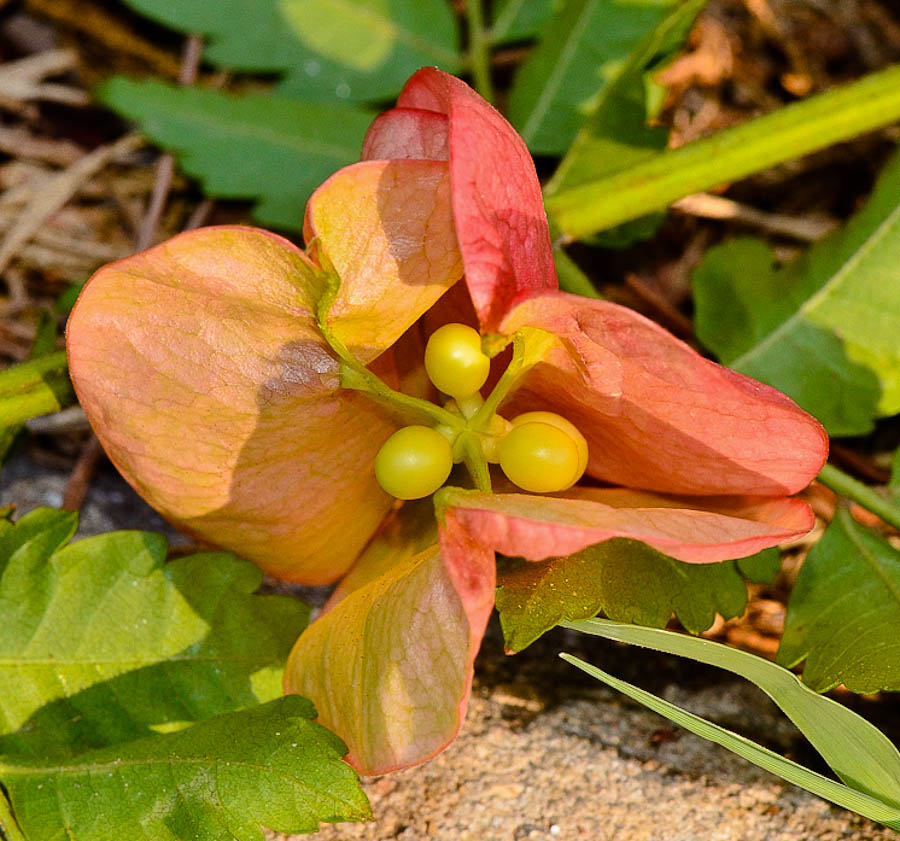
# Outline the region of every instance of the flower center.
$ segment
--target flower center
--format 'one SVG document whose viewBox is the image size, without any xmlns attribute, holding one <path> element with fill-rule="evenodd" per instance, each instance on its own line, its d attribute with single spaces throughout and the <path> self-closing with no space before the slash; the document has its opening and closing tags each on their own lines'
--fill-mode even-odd
<svg viewBox="0 0 900 841">
<path fill-rule="evenodd" d="M 483 399 L 480 392 L 489 375 L 491 359 L 483 352 L 480 334 L 464 324 L 446 324 L 433 333 L 425 347 L 425 371 L 437 389 L 452 398 L 440 409 L 431 403 L 433 426 L 414 425 L 401 428 L 385 442 L 375 458 L 376 477 L 384 490 L 395 497 L 408 500 L 427 496 L 435 492 L 447 481 L 454 463 L 464 462 L 479 489 L 490 490 L 489 463 L 498 464 L 509 480 L 522 489 L 536 493 L 562 491 L 574 485 L 585 471 L 589 459 L 586 439 L 573 424 L 558 414 L 544 411 L 526 413 L 508 421 L 495 413 L 508 387 L 501 378 L 488 400 Z"/>
</svg>

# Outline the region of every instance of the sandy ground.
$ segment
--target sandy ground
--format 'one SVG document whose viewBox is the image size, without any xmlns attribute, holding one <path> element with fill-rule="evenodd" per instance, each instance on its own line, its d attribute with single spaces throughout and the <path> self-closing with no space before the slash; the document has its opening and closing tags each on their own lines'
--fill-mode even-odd
<svg viewBox="0 0 900 841">
<path fill-rule="evenodd" d="M 323 841 L 366 840 L 520 841 L 526 839 L 609 841 L 884 841 L 900 835 L 837 808 L 780 781 L 718 747 L 668 725 L 666 721 L 588 679 L 557 659 L 556 652 L 567 649 L 702 715 L 808 764 L 817 760 L 772 703 L 755 688 L 693 664 L 556 630 L 515 658 L 505 657 L 495 623 L 491 628 L 477 666 L 477 678 L 469 715 L 460 737 L 451 748 L 429 764 L 364 782 L 377 820 L 369 824 L 326 826 L 317 837 Z M 110 471 L 102 471 L 92 486 L 82 517 L 82 535 L 120 527 L 163 529 L 165 525 Z M 0 505 L 16 500 L 22 513 L 38 504 L 59 505 L 68 474 L 18 459 L 2 476 Z"/>
</svg>

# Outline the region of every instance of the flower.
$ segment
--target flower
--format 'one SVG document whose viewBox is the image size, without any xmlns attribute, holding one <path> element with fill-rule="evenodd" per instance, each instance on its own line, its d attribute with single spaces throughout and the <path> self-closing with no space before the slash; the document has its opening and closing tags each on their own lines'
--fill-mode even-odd
<svg viewBox="0 0 900 841">
<path fill-rule="evenodd" d="M 201 228 L 99 270 L 84 288 L 70 319 L 67 336 L 71 375 L 82 404 L 112 462 L 148 502 L 187 534 L 248 557 L 274 576 L 314 585 L 342 579 L 326 610 L 299 639 L 287 667 L 285 687 L 313 699 L 322 722 L 349 743 L 349 761 L 362 772 L 379 773 L 425 760 L 452 742 L 465 713 L 473 664 L 493 603 L 496 552 L 532 560 L 563 556 L 612 537 L 634 537 L 684 561 L 701 563 L 740 557 L 807 532 L 814 521 L 808 505 L 790 497 L 812 480 L 826 457 L 827 440 L 821 426 L 780 393 L 705 359 L 646 318 L 614 304 L 558 292 L 548 228 L 534 167 L 525 146 L 505 120 L 462 82 L 435 69 L 422 69 L 409 80 L 394 109 L 376 119 L 365 141 L 362 161 L 337 172 L 309 200 L 305 224 L 308 253 L 274 234 L 243 227 Z M 589 442 L 588 482 L 552 496 L 486 490 L 445 487 L 430 499 L 400 505 L 380 489 L 372 468 L 378 448 L 401 426 L 423 420 L 436 427 L 448 411 L 425 401 L 435 395 L 423 375 L 423 337 L 445 322 L 478 324 L 495 356 L 494 387 L 483 414 L 553 410 L 575 424 Z"/>
</svg>

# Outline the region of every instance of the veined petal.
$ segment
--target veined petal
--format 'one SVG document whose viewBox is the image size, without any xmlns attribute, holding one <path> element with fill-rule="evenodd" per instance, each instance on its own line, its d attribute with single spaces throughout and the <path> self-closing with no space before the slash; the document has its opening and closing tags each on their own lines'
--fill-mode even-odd
<svg viewBox="0 0 900 841">
<path fill-rule="evenodd" d="M 418 109 L 448 116 L 453 211 L 468 287 L 483 330 L 494 331 L 514 300 L 527 291 L 557 288 L 548 227 L 539 183 L 528 148 L 505 119 L 461 80 L 434 68 L 423 68 L 411 77 L 397 101 L 398 109 Z M 377 137 L 392 135 L 391 147 L 402 150 L 414 148 L 416 129 L 400 124 L 404 118 L 387 118 L 385 127 L 377 129 L 371 144 L 374 148 Z"/>
<path fill-rule="evenodd" d="M 447 164 L 439 161 L 400 160 L 392 161 L 367 161 L 341 169 L 316 190 L 307 206 L 305 234 L 314 255 L 328 259 L 341 281 L 326 318 L 327 327 L 366 364 L 395 342 L 403 332 L 462 276 L 463 268 L 455 234 L 450 201 L 450 182 Z"/>
<path fill-rule="evenodd" d="M 447 161 L 449 157 L 449 133 L 448 120 L 445 114 L 420 109 L 397 107 L 378 116 L 370 127 L 363 142 L 361 160 L 418 159 Z"/>
<path fill-rule="evenodd" d="M 814 515 L 807 504 L 794 498 L 757 498 L 675 499 L 623 489 L 574 489 L 562 495 L 489 494 L 446 487 L 440 494 L 440 505 L 476 543 L 485 544 L 501 554 L 537 560 L 573 554 L 589 546 L 616 537 L 635 538 L 679 560 L 695 563 L 708 563 L 748 556 L 763 549 L 807 534 L 814 524 Z"/>
<path fill-rule="evenodd" d="M 172 523 L 203 540 L 250 558 L 274 575 L 311 584 L 332 581 L 347 569 L 392 504 L 380 489 L 369 466 L 378 449 L 397 426 L 365 396 L 338 388 L 337 364 L 318 332 L 313 314 L 320 290 L 317 271 L 296 247 L 280 237 L 250 228 L 226 227 L 192 231 L 99 270 L 85 286 L 69 320 L 67 336 L 71 375 L 82 405 L 111 460 L 139 493 Z"/>
<path fill-rule="evenodd" d="M 506 409 L 510 414 L 547 407 L 575 422 L 588 441 L 590 450 L 589 475 L 615 484 L 675 494 L 719 495 L 723 494 L 782 495 L 799 491 L 814 478 L 827 456 L 827 438 L 820 424 L 780 392 L 707 360 L 657 325 L 628 308 L 557 292 L 534 295 L 517 306 L 504 321 L 500 330 L 508 334 L 523 326 L 539 327 L 560 337 L 571 349 L 568 354 L 557 354 L 530 370 Z M 621 393 L 617 396 L 606 390 L 596 394 L 588 374 L 603 367 L 607 359 L 616 358 L 621 368 Z"/>
<path fill-rule="evenodd" d="M 337 733 L 350 746 L 347 761 L 363 774 L 378 774 L 426 761 L 454 740 L 465 714 L 471 687 L 473 664 L 493 603 L 495 570 L 494 553 L 474 542 L 450 520 L 439 544 L 391 567 L 377 578 L 351 593 L 303 632 L 290 656 L 285 675 L 285 690 L 310 698 L 316 705 L 320 723 Z"/>
</svg>

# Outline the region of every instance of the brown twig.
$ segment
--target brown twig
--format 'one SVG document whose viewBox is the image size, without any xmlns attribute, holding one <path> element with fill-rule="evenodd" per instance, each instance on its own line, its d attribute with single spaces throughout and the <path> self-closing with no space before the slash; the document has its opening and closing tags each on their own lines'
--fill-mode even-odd
<svg viewBox="0 0 900 841">
<path fill-rule="evenodd" d="M 628 273 L 625 278 L 625 282 L 629 289 L 633 292 L 647 305 L 652 308 L 659 321 L 682 338 L 690 339 L 694 337 L 693 325 L 690 319 L 675 308 L 668 299 L 649 285 L 640 277 L 633 273 Z"/>
<path fill-rule="evenodd" d="M 174 157 L 168 153 L 164 153 L 157 163 L 156 176 L 150 200 L 136 237 L 135 251 L 143 251 L 153 243 L 159 223 L 167 201 L 174 174 Z M 204 41 L 198 36 L 191 36 L 186 40 L 182 54 L 182 63 L 178 79 L 181 85 L 191 85 L 196 81 Z"/>
<path fill-rule="evenodd" d="M 95 435 L 90 434 L 79 455 L 65 489 L 62 508 L 71 511 L 80 511 L 103 451 Z"/>
<path fill-rule="evenodd" d="M 733 221 L 759 228 L 766 232 L 790 237 L 803 242 L 815 242 L 837 227 L 837 223 L 833 220 L 810 216 L 793 216 L 777 213 L 765 212 L 722 196 L 700 193 L 687 196 L 674 203 L 673 207 L 686 214 L 703 218 Z"/>
<path fill-rule="evenodd" d="M 880 467 L 861 454 L 847 447 L 832 441 L 830 447 L 830 453 L 833 460 L 843 467 L 856 474 L 861 478 L 882 485 L 887 484 L 891 476 L 890 471 Z"/>
</svg>

